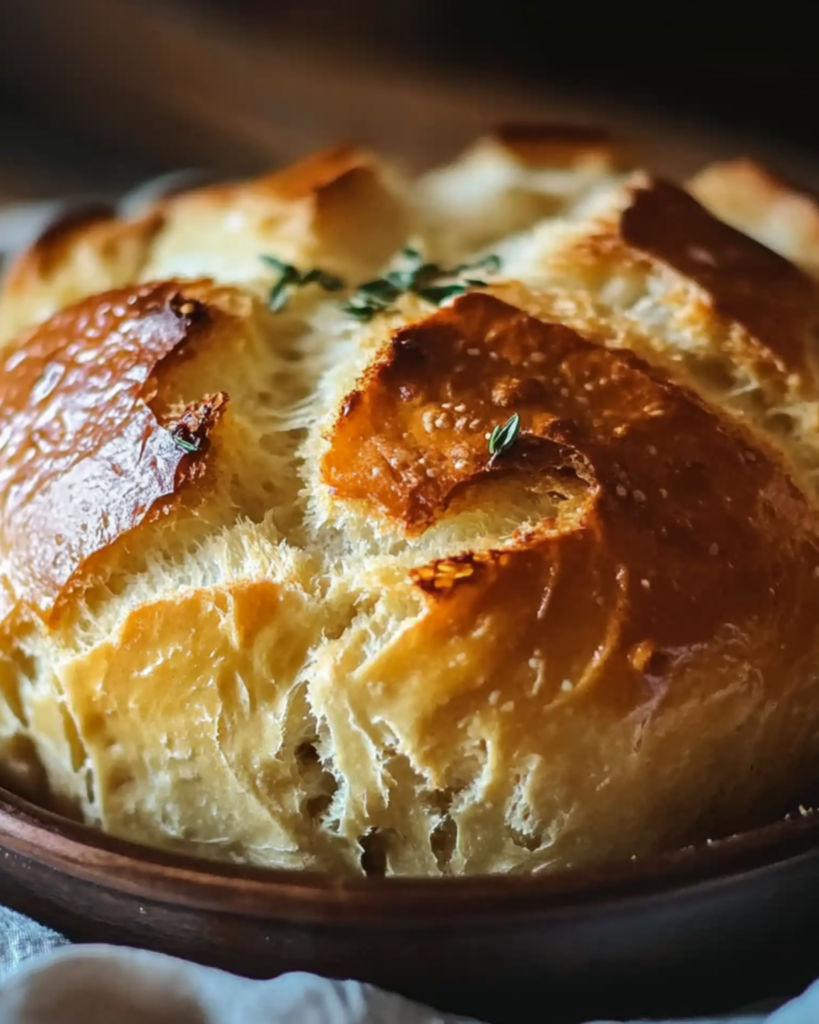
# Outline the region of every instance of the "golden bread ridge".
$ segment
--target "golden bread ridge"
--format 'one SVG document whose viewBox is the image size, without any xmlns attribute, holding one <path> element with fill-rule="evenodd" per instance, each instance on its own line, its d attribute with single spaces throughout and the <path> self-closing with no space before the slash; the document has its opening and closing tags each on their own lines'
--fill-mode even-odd
<svg viewBox="0 0 819 1024">
<path fill-rule="evenodd" d="M 649 854 L 767 820 L 800 799 L 818 765 L 819 541 L 813 473 L 819 466 L 814 355 L 819 307 L 807 234 L 772 251 L 707 213 L 688 191 L 626 170 L 621 150 L 592 130 L 507 125 L 449 167 L 408 183 L 367 152 L 340 146 L 255 182 L 202 189 L 166 200 L 140 221 L 63 225 L 18 259 L 0 297 L 0 766 L 15 787 L 123 837 L 212 857 L 282 867 L 430 875 L 543 870 Z M 447 268 L 497 255 L 501 264 L 448 275 L 466 284 L 437 310 L 420 289 L 392 295 L 388 309 L 361 323 L 342 306 L 366 278 L 407 269 L 406 244 Z M 284 309 L 269 311 L 265 300 L 284 263 L 326 276 L 290 287 Z M 492 455 L 487 437 L 516 413 L 521 429 L 508 451 Z M 719 191 L 698 180 L 690 188 L 719 214 Z"/>
<path fill-rule="evenodd" d="M 819 270 L 817 255 L 819 251 L 819 206 L 815 197 L 790 185 L 771 172 L 747 158 L 716 163 L 703 169 L 690 181 L 688 187 L 698 200 L 722 220 L 769 247 L 815 275 Z"/>
</svg>

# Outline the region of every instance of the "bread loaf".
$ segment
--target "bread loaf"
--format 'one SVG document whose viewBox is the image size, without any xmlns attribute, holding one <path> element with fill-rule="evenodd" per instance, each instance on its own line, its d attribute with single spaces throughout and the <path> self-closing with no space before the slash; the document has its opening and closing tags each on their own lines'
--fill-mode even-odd
<svg viewBox="0 0 819 1024">
<path fill-rule="evenodd" d="M 512 126 L 482 140 L 453 165 L 411 182 L 369 153 L 340 146 L 269 177 L 172 196 L 130 222 L 103 214 L 53 228 L 9 269 L 0 299 L 0 761 L 6 786 L 121 837 L 211 858 L 285 868 L 409 875 L 543 871 L 649 855 L 774 820 L 806 797 L 819 770 L 819 425 L 816 207 L 746 163 L 712 168 L 685 187 L 653 178 L 591 130 Z"/>
</svg>

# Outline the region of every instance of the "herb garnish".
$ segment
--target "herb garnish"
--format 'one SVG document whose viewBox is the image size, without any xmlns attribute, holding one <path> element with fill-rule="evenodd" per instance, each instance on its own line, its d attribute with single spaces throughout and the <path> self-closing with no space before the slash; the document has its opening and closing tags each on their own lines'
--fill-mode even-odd
<svg viewBox="0 0 819 1024">
<path fill-rule="evenodd" d="M 344 312 L 365 323 L 377 314 L 388 310 L 402 293 L 410 292 L 435 305 L 440 305 L 449 299 L 466 293 L 470 287 L 486 287 L 486 282 L 482 279 L 462 276 L 468 273 L 483 270 L 494 274 L 500 269 L 501 261 L 497 255 L 490 255 L 474 264 L 463 264 L 451 269 L 442 268 L 438 264 L 425 262 L 417 249 L 405 248 L 402 254 L 404 265 L 400 269 L 388 272 L 383 277 L 364 283 L 344 306 Z M 463 280 L 444 284 L 440 281 L 459 277 Z"/>
<path fill-rule="evenodd" d="M 177 433 L 172 433 L 172 439 L 176 446 L 184 452 L 188 454 L 194 453 L 200 451 L 200 443 L 198 438 L 194 437 L 194 440 L 188 440 Z"/>
<path fill-rule="evenodd" d="M 505 424 L 495 426 L 490 435 L 488 443 L 488 448 L 493 461 L 512 447 L 517 439 L 520 432 L 520 416 L 515 412 Z"/>
<path fill-rule="evenodd" d="M 273 312 L 278 312 L 284 309 L 288 302 L 293 288 L 315 283 L 327 291 L 335 291 L 344 288 L 344 283 L 341 279 L 318 268 L 314 268 L 303 273 L 295 266 L 270 255 L 262 255 L 261 260 L 270 267 L 279 272 L 279 277 L 272 287 L 268 299 L 268 307 Z"/>
</svg>

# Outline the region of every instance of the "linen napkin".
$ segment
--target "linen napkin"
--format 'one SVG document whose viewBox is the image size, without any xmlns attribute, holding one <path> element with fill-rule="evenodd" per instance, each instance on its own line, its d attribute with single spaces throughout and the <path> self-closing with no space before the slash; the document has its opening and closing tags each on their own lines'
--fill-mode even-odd
<svg viewBox="0 0 819 1024">
<path fill-rule="evenodd" d="M 0 907 L 0 1024 L 479 1024 L 474 1021 L 441 1013 L 355 981 L 331 981 L 307 973 L 293 973 L 268 981 L 252 981 L 170 957 L 133 949 L 100 945 L 70 945 L 63 937 L 10 910 Z M 763 1006 L 722 1017 L 667 1021 L 660 1024 L 789 1024 L 817 1024 L 819 1020 L 819 982 L 803 996 L 772 1012 Z M 539 1016 L 537 1024 L 548 1024 L 548 1017 Z M 616 1024 L 610 1021 L 596 1021 L 589 1024 Z M 529 1024 L 523 1011 L 520 1024 Z"/>
</svg>

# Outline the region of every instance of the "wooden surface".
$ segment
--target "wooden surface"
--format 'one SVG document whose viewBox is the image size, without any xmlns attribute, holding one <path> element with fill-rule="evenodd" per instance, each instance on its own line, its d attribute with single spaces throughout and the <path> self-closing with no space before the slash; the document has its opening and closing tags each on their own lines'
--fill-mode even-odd
<svg viewBox="0 0 819 1024">
<path fill-rule="evenodd" d="M 605 1017 L 626 1018 L 716 1012 L 754 1000 L 798 992 L 819 970 L 814 934 L 819 905 L 819 816 L 799 817 L 740 837 L 603 871 L 436 880 L 354 879 L 218 865 L 136 847 L 40 811 L 0 790 L 0 901 L 66 933 L 71 939 L 120 943 L 176 955 L 255 978 L 301 970 L 367 981 L 441 1008 L 500 1024 L 521 1021 L 521 1006 L 547 1007 L 551 1024 Z"/>
<path fill-rule="evenodd" d="M 74 156 L 86 160 L 94 149 L 150 171 L 197 164 L 235 175 L 277 164 L 338 139 L 371 144 L 417 168 L 445 159 L 476 134 L 498 121 L 533 119 L 602 122 L 638 142 L 654 170 L 684 176 L 712 158 L 748 154 L 769 162 L 788 176 L 819 186 L 819 176 L 808 160 L 753 139 L 745 139 L 616 104 L 612 97 L 594 98 L 531 90 L 488 76 L 480 67 L 454 77 L 400 57 L 400 44 L 388 52 L 356 40 L 355 33 L 308 37 L 283 22 L 267 33 L 212 7 L 182 2 L 150 3 L 133 0 L 29 0 L 0 5 L 0 86 L 20 109 L 34 109 L 74 134 Z M 4 142 L 0 159 L 0 186 L 8 194 L 30 192 L 30 171 L 14 171 L 14 143 Z M 48 178 L 58 187 L 59 175 Z"/>
</svg>

